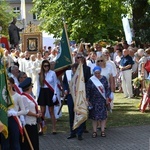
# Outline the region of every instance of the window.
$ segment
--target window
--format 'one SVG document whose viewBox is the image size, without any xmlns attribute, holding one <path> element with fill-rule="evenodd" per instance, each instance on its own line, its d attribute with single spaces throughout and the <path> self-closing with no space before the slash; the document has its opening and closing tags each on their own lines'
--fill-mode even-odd
<svg viewBox="0 0 150 150">
<path fill-rule="evenodd" d="M 38 20 L 38 13 L 34 13 L 33 16 L 33 20 Z"/>
<path fill-rule="evenodd" d="M 21 20 L 21 14 L 20 7 L 14 7 L 13 10 L 13 14 L 14 12 L 17 16 L 17 20 Z"/>
</svg>

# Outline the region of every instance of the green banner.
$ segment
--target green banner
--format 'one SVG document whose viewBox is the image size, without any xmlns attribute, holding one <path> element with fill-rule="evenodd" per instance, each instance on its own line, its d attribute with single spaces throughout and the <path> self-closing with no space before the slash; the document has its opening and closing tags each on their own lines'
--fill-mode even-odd
<svg viewBox="0 0 150 150">
<path fill-rule="evenodd" d="M 4 126 L 4 130 L 2 132 L 4 135 L 6 139 L 8 136 L 8 127 L 7 129 L 8 124 L 8 120 L 7 113 L 8 107 L 12 106 L 12 101 L 9 93 L 7 89 L 6 73 L 6 71 L 4 65 L 4 61 L 1 60 L 3 60 L 2 58 L 3 54 L 3 50 L 4 49 L 0 48 L 0 120 L 3 124 Z"/>
<path fill-rule="evenodd" d="M 65 27 L 63 30 L 62 37 L 60 43 L 59 50 L 55 66 L 55 71 L 58 71 L 63 69 L 67 67 L 72 64 L 72 58 L 69 45 L 67 33 Z"/>
</svg>

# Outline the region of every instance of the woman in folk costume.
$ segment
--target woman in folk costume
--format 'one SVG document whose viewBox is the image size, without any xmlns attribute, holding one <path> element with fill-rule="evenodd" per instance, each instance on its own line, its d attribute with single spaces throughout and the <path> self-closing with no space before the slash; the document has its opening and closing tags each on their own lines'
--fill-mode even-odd
<svg viewBox="0 0 150 150">
<path fill-rule="evenodd" d="M 43 115 L 38 111 L 38 106 L 34 98 L 31 96 L 33 84 L 32 83 L 32 79 L 29 77 L 27 77 L 23 82 L 19 84 L 19 87 L 21 87 L 23 92 L 22 94 L 22 98 L 25 108 L 27 112 L 26 116 L 25 117 L 25 121 L 26 123 L 25 128 L 27 132 L 28 136 L 29 137 L 30 141 L 28 140 L 27 136 L 25 136 L 24 143 L 22 149 L 25 150 L 29 150 L 33 148 L 35 150 L 39 150 L 39 142 L 38 131 L 37 122 L 37 118 L 39 118 Z"/>
<path fill-rule="evenodd" d="M 51 117 L 52 123 L 52 133 L 55 134 L 56 134 L 56 121 L 54 113 L 54 103 L 56 102 L 57 96 L 57 78 L 55 72 L 51 70 L 50 62 L 47 60 L 43 60 L 41 67 L 41 71 L 39 75 L 39 86 L 37 87 L 40 87 L 39 92 L 38 100 L 38 104 L 39 104 L 41 109 L 43 121 L 44 119 L 44 118 L 46 110 L 46 106 L 50 107 L 49 108 L 49 112 Z M 40 132 L 44 132 L 43 131 L 42 127 Z"/>
<path fill-rule="evenodd" d="M 13 90 L 14 80 L 12 77 L 10 78 L 8 78 L 7 82 L 8 86 L 8 90 L 12 98 L 13 104 L 14 104 L 12 108 L 8 109 L 8 132 L 9 134 L 7 139 L 6 140 L 3 136 L 2 139 L 2 150 L 10 150 L 8 149 L 15 150 L 19 150 L 21 149 L 20 144 L 20 132 L 23 136 L 23 131 L 21 123 L 18 117 L 21 115 L 23 115 L 27 114 L 27 110 L 26 112 L 22 99 L 22 98 L 18 93 Z"/>
<path fill-rule="evenodd" d="M 105 125 L 107 117 L 107 104 L 109 103 L 109 99 L 110 91 L 108 86 L 108 82 L 106 78 L 106 77 L 101 75 L 101 68 L 99 66 L 95 66 L 93 70 L 94 75 L 91 77 L 87 83 L 86 90 L 86 95 L 88 103 L 93 107 L 90 111 L 89 109 L 89 118 L 92 119 L 93 132 L 92 137 L 95 138 L 97 137 L 97 121 L 101 121 L 101 136 L 103 137 L 107 136 L 105 134 Z"/>
</svg>

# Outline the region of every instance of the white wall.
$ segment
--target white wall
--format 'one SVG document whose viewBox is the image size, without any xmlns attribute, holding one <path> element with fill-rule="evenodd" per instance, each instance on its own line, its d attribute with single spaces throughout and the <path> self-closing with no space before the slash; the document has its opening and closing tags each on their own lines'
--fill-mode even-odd
<svg viewBox="0 0 150 150">
<path fill-rule="evenodd" d="M 50 35 L 44 32 L 42 33 L 43 35 L 42 34 L 43 38 L 43 47 L 46 46 L 46 50 L 50 45 L 52 48 L 52 50 L 55 46 L 54 41 L 55 43 L 55 37 L 54 39 L 52 34 Z"/>
</svg>

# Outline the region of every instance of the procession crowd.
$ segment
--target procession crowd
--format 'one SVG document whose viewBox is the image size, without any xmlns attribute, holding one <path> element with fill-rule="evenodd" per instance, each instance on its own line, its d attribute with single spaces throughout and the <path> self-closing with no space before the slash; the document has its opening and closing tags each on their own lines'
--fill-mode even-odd
<svg viewBox="0 0 150 150">
<path fill-rule="evenodd" d="M 67 101 L 69 115 L 70 131 L 69 139 L 75 138 L 77 136 L 78 140 L 83 140 L 82 134 L 88 132 L 86 128 L 86 122 L 82 123 L 76 130 L 73 130 L 74 112 L 74 102 L 69 88 L 69 84 L 80 62 L 83 66 L 83 70 L 86 93 L 87 106 L 89 109 L 89 117 L 92 121 L 93 132 L 91 137 L 96 138 L 97 136 L 97 128 L 101 128 L 101 136 L 105 138 L 106 134 L 105 131 L 108 113 L 113 107 L 114 92 L 123 92 L 125 98 L 132 99 L 130 98 L 142 96 L 141 104 L 140 104 L 139 108 L 143 113 L 148 105 L 149 106 L 149 96 L 150 91 L 149 84 L 146 84 L 145 80 L 150 80 L 149 72 L 145 65 L 150 59 L 150 48 L 147 47 L 137 48 L 134 43 L 129 46 L 126 42 L 117 43 L 115 46 L 109 46 L 103 47 L 98 43 L 96 43 L 92 46 L 83 42 L 81 46 L 71 45 L 70 49 L 72 56 L 73 63 L 64 73 L 58 76 L 54 70 L 55 63 L 60 50 L 58 46 L 54 48 L 49 47 L 40 51 L 35 54 L 31 54 L 27 51 L 23 52 L 12 48 L 10 52 L 6 49 L 4 49 L 4 55 L 2 61 L 6 66 L 8 78 L 7 79 L 8 89 L 12 97 L 14 105 L 13 108 L 8 108 L 8 129 L 9 135 L 7 139 L 1 134 L 1 150 L 12 149 L 19 150 L 21 149 L 28 150 L 32 148 L 35 150 L 39 150 L 39 135 L 44 135 L 45 122 L 45 118 L 51 118 L 52 126 L 52 134 L 57 134 L 56 123 L 57 119 L 62 116 L 62 112 L 58 113 L 59 109 L 60 109 L 62 97 L 66 97 Z M 24 141 L 22 143 L 23 129 L 26 131 Z M 137 79 L 137 82 L 133 82 L 133 79 Z"/>
</svg>

